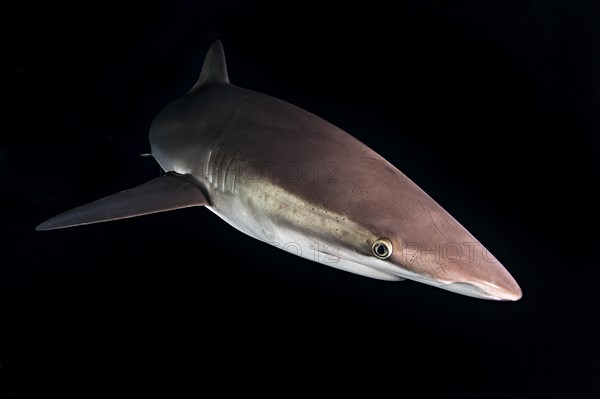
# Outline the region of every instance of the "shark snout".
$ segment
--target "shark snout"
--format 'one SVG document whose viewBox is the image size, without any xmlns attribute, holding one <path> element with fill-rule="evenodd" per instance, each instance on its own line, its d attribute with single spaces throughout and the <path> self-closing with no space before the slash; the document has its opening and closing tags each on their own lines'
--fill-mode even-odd
<svg viewBox="0 0 600 399">
<path fill-rule="evenodd" d="M 448 244 L 439 247 L 441 251 L 431 251 L 436 246 L 430 242 L 419 247 L 412 247 L 406 246 L 401 253 L 395 253 L 395 263 L 401 267 L 401 271 L 398 275 L 443 289 L 464 295 L 482 299 L 509 301 L 519 300 L 522 296 L 522 291 L 519 285 L 505 267 L 481 245 L 477 242 L 477 246 L 470 244 L 464 247 L 479 248 L 479 251 L 460 251 L 458 244 L 451 243 L 458 251 L 451 252 L 444 249 Z"/>
<path fill-rule="evenodd" d="M 483 256 L 479 256 L 465 257 L 456 262 L 445 265 L 445 273 L 439 276 L 439 280 L 449 282 L 439 287 L 441 288 L 477 298 L 494 300 L 513 301 L 519 300 L 522 296 L 522 290 L 516 281 L 504 266 L 481 245 Z"/>
</svg>

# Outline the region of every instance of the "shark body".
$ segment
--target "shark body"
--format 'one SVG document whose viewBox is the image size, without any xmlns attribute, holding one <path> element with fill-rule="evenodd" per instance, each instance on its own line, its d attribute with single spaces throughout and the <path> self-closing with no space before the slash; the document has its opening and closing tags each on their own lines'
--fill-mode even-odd
<svg viewBox="0 0 600 399">
<path fill-rule="evenodd" d="M 170 104 L 157 115 L 150 129 L 150 143 L 153 156 L 167 174 L 135 188 L 121 192 L 64 213 L 41 224 L 37 230 L 48 230 L 124 218 L 192 206 L 205 206 L 238 230 L 257 239 L 313 261 L 368 277 L 390 281 L 409 279 L 477 298 L 500 300 L 517 300 L 522 296 L 521 289 L 506 269 L 458 222 L 412 181 L 373 150 L 332 124 L 296 106 L 267 95 L 232 85 L 229 81 L 222 44 L 217 40 L 208 52 L 199 80 L 186 95 Z"/>
</svg>

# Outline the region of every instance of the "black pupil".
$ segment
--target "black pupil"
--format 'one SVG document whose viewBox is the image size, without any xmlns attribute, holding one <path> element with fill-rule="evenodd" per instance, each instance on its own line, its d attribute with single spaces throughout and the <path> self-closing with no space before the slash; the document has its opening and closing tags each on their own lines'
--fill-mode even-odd
<svg viewBox="0 0 600 399">
<path fill-rule="evenodd" d="M 387 249 L 384 244 L 379 244 L 376 248 L 376 252 L 381 256 L 385 256 L 387 253 Z"/>
</svg>

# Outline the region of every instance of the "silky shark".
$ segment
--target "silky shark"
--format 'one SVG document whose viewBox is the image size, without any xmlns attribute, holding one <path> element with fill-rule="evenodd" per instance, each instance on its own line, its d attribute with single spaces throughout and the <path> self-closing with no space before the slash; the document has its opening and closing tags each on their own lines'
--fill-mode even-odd
<svg viewBox="0 0 600 399">
<path fill-rule="evenodd" d="M 298 107 L 268 95 L 238 87 L 230 83 L 222 43 L 216 40 L 207 53 L 198 81 L 187 94 L 168 105 L 155 118 L 150 129 L 151 154 L 167 173 L 142 185 L 76 208 L 48 220 L 38 226 L 36 230 L 49 230 L 120 219 L 193 206 L 205 206 L 235 228 L 250 236 L 312 261 L 371 278 L 393 281 L 409 279 L 472 297 L 496 300 L 519 300 L 522 295 L 521 289 L 506 269 L 465 228 L 412 181 L 386 160 L 364 144 L 334 125 Z"/>
</svg>

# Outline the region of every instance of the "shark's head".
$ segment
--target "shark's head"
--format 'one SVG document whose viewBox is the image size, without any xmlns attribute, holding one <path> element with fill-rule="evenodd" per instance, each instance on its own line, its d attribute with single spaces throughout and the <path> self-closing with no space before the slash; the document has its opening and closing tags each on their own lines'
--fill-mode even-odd
<svg viewBox="0 0 600 399">
<path fill-rule="evenodd" d="M 516 301 L 522 297 L 522 292 L 516 281 L 496 258 L 455 220 L 441 208 L 433 210 L 423 207 L 423 218 L 417 225 L 411 222 L 409 226 L 399 223 L 396 229 L 380 229 L 375 221 L 363 224 L 347 234 L 343 240 L 337 240 L 335 245 L 329 245 L 329 256 L 324 258 L 329 265 L 371 277 L 390 280 L 409 279 L 464 295 L 482 299 Z M 323 242 L 327 241 L 328 237 L 322 237 Z"/>
<path fill-rule="evenodd" d="M 516 301 L 522 297 L 521 289 L 511 275 L 494 256 L 455 219 L 414 183 L 394 169 L 388 167 L 388 181 L 396 181 L 396 185 L 386 185 L 374 179 L 365 179 L 365 175 L 377 170 L 377 163 L 373 163 L 371 168 L 360 176 L 352 171 L 347 173 L 344 180 L 312 191 L 305 199 L 289 195 L 287 191 L 275 185 L 261 185 L 252 191 L 253 214 L 259 215 L 261 231 L 277 231 L 277 238 L 270 237 L 264 241 L 294 243 L 288 250 L 302 256 L 336 268 L 369 277 L 385 280 L 409 279 L 461 294 L 482 299 Z M 302 243 L 301 248 L 296 248 L 295 243 Z M 348 167 L 353 168 L 358 162 Z"/>
<path fill-rule="evenodd" d="M 361 201 L 351 209 L 360 208 L 360 217 L 356 217 L 344 230 L 343 238 L 332 238 L 337 244 L 336 260 L 341 263 L 338 267 L 351 271 L 359 265 L 366 270 L 365 276 L 371 271 L 383 274 L 370 277 L 393 280 L 399 278 L 406 278 L 464 295 L 482 299 L 516 301 L 522 297 L 522 292 L 516 281 L 497 259 L 457 221 L 438 204 L 409 180 L 405 177 L 400 190 L 390 190 L 368 200 Z"/>
<path fill-rule="evenodd" d="M 273 194 L 275 203 L 287 205 L 282 209 L 280 205 L 266 207 L 288 217 L 290 241 L 320 242 L 320 251 L 328 255 L 318 259 L 320 263 L 369 277 L 387 280 L 409 279 L 460 294 L 482 299 L 516 301 L 522 297 L 521 289 L 508 271 L 472 234 L 411 180 L 381 157 L 370 153 L 345 159 L 343 152 L 330 151 L 326 159 L 334 159 L 338 165 L 336 180 L 326 184 L 306 182 L 299 191 L 296 183 L 279 184 L 289 191 L 295 191 L 297 200 Z M 262 187 L 256 192 L 280 191 Z M 268 219 L 272 220 L 287 217 L 270 215 Z M 315 247 L 308 251 L 311 257 Z M 305 193 L 304 199 L 297 194 Z"/>
<path fill-rule="evenodd" d="M 414 229 L 406 229 L 399 226 L 395 231 L 381 232 L 381 236 L 371 242 L 371 259 L 369 263 L 375 268 L 397 276 L 406 278 L 464 295 L 483 299 L 516 301 L 522 297 L 522 291 L 514 279 L 498 260 L 463 227 L 440 207 L 432 209 L 423 204 L 423 218 Z"/>
</svg>

